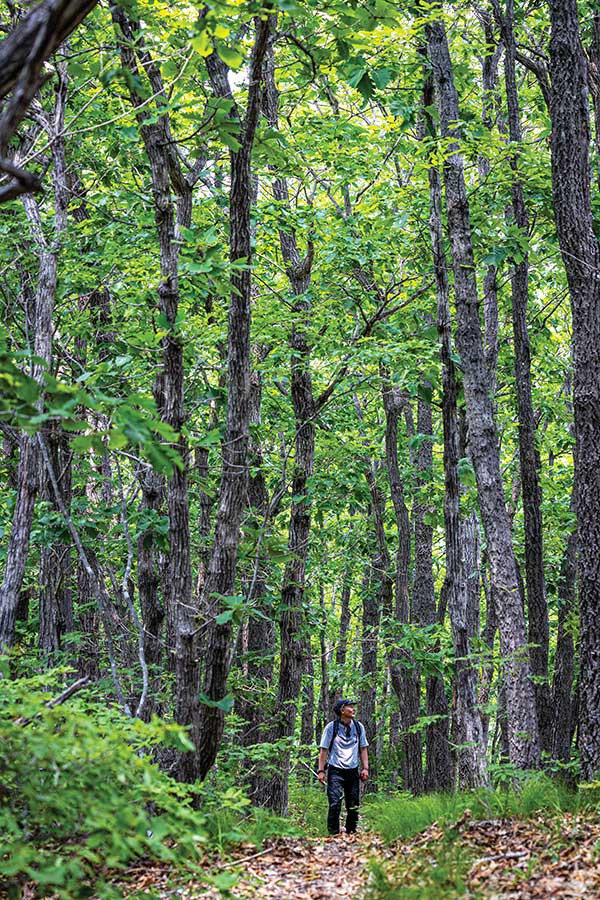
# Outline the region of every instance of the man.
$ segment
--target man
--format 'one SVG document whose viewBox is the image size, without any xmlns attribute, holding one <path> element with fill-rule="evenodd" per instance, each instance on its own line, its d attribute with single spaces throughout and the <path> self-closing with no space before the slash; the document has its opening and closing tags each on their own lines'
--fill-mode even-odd
<svg viewBox="0 0 600 900">
<path fill-rule="evenodd" d="M 355 703 L 348 699 L 341 699 L 334 705 L 334 712 L 338 720 L 330 722 L 324 729 L 320 744 L 318 780 L 323 784 L 327 779 L 327 793 L 329 804 L 327 826 L 329 835 L 339 834 L 342 796 L 345 800 L 346 812 L 346 833 L 355 833 L 357 828 L 360 787 L 360 780 L 366 781 L 369 773 L 368 754 L 368 744 L 363 726 L 354 720 L 355 714 Z M 359 756 L 362 769 L 359 777 Z"/>
</svg>

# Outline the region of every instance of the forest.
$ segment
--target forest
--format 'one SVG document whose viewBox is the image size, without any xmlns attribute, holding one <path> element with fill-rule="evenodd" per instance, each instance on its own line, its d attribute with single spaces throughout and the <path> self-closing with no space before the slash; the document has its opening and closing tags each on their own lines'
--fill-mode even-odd
<svg viewBox="0 0 600 900">
<path fill-rule="evenodd" d="M 6 0 L 0 9 L 0 698 L 0 897 L 167 897 L 181 878 L 185 897 L 368 898 L 600 896 L 600 679 L 600 3 L 596 0 L 173 0 Z M 327 799 L 317 767 L 321 735 L 340 699 L 353 700 L 369 744 L 358 834 L 326 839 Z M 334 882 L 334 872 L 361 859 L 356 882 Z M 293 859 L 307 862 L 305 880 L 285 881 Z M 255 885 L 245 869 L 256 856 Z"/>
</svg>

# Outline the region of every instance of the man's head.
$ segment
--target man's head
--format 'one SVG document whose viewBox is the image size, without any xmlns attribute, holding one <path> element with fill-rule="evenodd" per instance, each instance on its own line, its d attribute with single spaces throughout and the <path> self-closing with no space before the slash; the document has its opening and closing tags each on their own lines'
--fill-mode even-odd
<svg viewBox="0 0 600 900">
<path fill-rule="evenodd" d="M 337 717 L 353 717 L 355 712 L 355 703 L 352 699 L 344 698 L 337 701 L 334 706 L 334 712 Z"/>
</svg>

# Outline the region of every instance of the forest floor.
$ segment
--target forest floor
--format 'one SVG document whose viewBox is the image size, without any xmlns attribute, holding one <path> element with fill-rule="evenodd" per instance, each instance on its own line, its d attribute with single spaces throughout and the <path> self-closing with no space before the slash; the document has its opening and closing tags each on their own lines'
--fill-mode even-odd
<svg viewBox="0 0 600 900">
<path fill-rule="evenodd" d="M 386 845 L 379 836 L 369 832 L 326 838 L 289 837 L 272 840 L 261 850 L 243 846 L 228 861 L 207 861 L 207 872 L 200 878 L 176 883 L 167 867 L 148 868 L 143 866 L 129 872 L 130 879 L 125 891 L 125 897 L 151 896 L 163 900 L 342 900 L 362 900 L 367 894 L 370 900 L 441 900 L 445 898 L 486 898 L 490 900 L 573 900 L 577 898 L 600 898 L 600 821 L 566 812 L 557 816 L 541 815 L 527 820 L 501 819 L 473 821 L 468 812 L 452 827 L 440 828 L 436 823 L 409 840 Z"/>
<path fill-rule="evenodd" d="M 249 852 L 245 855 L 236 854 L 233 859 L 210 868 L 204 876 L 213 881 L 212 885 L 196 880 L 175 887 L 169 883 L 169 872 L 162 867 L 140 870 L 139 879 L 132 882 L 124 896 L 139 895 L 140 890 L 147 889 L 163 900 L 221 900 L 225 897 L 237 900 L 281 900 L 346 900 L 360 897 L 368 879 L 367 861 L 378 857 L 383 845 L 381 839 L 369 833 L 355 835 L 341 835 L 328 838 L 310 838 L 288 837 L 270 840 L 261 851 Z"/>
</svg>

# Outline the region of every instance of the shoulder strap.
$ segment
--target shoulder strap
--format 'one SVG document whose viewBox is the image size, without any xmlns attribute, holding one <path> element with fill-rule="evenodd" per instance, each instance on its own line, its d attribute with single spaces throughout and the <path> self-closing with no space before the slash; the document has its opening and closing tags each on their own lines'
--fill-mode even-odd
<svg viewBox="0 0 600 900">
<path fill-rule="evenodd" d="M 338 733 L 340 721 L 337 717 L 333 723 L 332 736 L 328 749 L 328 753 L 330 753 L 335 739 Z"/>
</svg>

